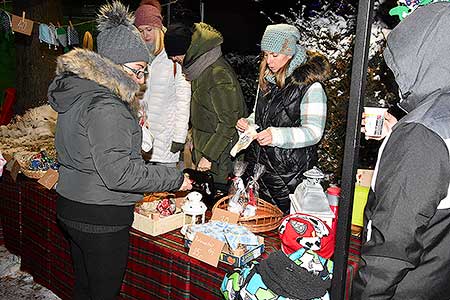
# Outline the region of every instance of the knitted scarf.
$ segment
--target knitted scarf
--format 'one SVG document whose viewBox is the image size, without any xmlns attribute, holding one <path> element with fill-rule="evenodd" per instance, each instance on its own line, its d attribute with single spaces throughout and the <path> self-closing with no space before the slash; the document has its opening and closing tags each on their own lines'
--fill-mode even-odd
<svg viewBox="0 0 450 300">
<path fill-rule="evenodd" d="M 183 71 L 188 81 L 192 81 L 198 78 L 204 70 L 216 61 L 222 56 L 221 48 L 222 47 L 218 46 L 206 52 L 199 57 L 189 65 L 183 67 Z"/>
</svg>

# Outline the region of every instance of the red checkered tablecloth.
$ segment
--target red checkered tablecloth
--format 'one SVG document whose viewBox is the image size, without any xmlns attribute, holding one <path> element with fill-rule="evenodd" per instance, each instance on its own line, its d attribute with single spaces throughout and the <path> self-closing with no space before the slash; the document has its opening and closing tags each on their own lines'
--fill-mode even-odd
<svg viewBox="0 0 450 300">
<path fill-rule="evenodd" d="M 187 251 L 184 247 L 183 235 L 177 230 L 155 237 L 150 236 L 133 229 L 131 233 L 130 252 L 127 270 L 122 288 L 122 299 L 172 299 L 176 300 L 189 299 L 223 299 L 220 290 L 220 285 L 226 272 L 233 268 L 228 265 L 220 262 L 217 268 L 188 256 Z M 266 251 L 263 257 L 279 248 L 279 241 L 275 232 L 261 234 L 265 240 L 265 247 Z"/>
<path fill-rule="evenodd" d="M 22 268 L 34 276 L 35 280 L 51 290 L 62 299 L 70 299 L 73 285 L 73 273 L 68 243 L 57 225 L 55 208 L 57 193 L 53 190 L 48 190 L 33 180 L 20 176 L 17 184 L 7 177 L 3 177 L 0 182 L 0 211 L 5 243 L 9 250 L 13 250 L 22 257 Z M 232 267 L 221 262 L 216 268 L 188 256 L 184 246 L 183 237 L 178 230 L 154 237 L 132 229 L 130 233 L 131 237 L 130 241 L 129 260 L 121 292 L 121 299 L 161 299 L 172 300 L 192 299 L 207 300 L 221 299 L 220 286 L 223 277 Z M 350 243 L 348 276 L 349 281 L 356 273 L 360 244 L 359 239 L 353 238 Z M 261 257 L 265 258 L 270 253 L 278 249 L 280 245 L 276 232 L 260 234 L 265 238 L 265 252 Z M 351 288 L 350 281 L 347 288 Z"/>
<path fill-rule="evenodd" d="M 5 246 L 9 252 L 19 256 L 21 255 L 21 200 L 19 186 L 21 178 L 19 176 L 17 184 L 12 178 L 8 172 L 3 172 L 3 174 L 0 178 L 0 218 L 3 234 L 3 239 Z"/>
</svg>

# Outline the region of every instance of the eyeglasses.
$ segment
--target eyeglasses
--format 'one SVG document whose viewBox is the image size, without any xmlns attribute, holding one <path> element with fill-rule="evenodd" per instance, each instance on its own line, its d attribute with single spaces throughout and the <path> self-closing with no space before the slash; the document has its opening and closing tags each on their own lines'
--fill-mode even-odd
<svg viewBox="0 0 450 300">
<path fill-rule="evenodd" d="M 138 79 L 141 79 L 148 75 L 149 73 L 146 68 L 139 70 L 132 68 L 126 65 L 124 65 L 122 66 L 134 73 Z"/>
</svg>

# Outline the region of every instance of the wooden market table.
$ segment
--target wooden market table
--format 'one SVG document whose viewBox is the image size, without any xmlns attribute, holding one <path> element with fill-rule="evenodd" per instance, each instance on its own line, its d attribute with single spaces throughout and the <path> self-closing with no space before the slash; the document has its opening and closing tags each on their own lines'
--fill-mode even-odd
<svg viewBox="0 0 450 300">
<path fill-rule="evenodd" d="M 19 175 L 15 183 L 6 171 L 0 179 L 0 214 L 5 246 L 12 253 L 21 257 L 21 269 L 31 274 L 36 282 L 48 288 L 62 299 L 71 299 L 72 288 L 74 283 L 72 266 L 68 243 L 56 222 L 56 192 L 45 188 L 33 180 Z M 188 256 L 184 244 L 182 234 L 177 230 L 155 237 L 130 229 L 130 243 L 128 264 L 121 291 L 121 299 L 156 299 L 177 300 L 188 299 L 209 300 L 222 299 L 220 285 L 226 272 L 232 270 L 231 266 L 220 262 L 216 268 Z M 350 247 L 348 278 L 352 278 L 355 273 L 359 259 L 359 239 L 352 239 Z M 265 239 L 265 251 L 262 258 L 281 247 L 276 231 L 261 234 Z M 348 280 L 347 289 L 351 289 L 351 280 Z"/>
</svg>

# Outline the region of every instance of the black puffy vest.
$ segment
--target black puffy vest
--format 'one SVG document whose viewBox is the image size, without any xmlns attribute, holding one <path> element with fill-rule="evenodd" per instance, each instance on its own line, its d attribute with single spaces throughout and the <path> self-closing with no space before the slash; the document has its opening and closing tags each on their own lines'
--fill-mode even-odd
<svg viewBox="0 0 450 300">
<path fill-rule="evenodd" d="M 268 146 L 260 146 L 255 140 L 247 151 L 245 160 L 249 163 L 246 172 L 246 177 L 252 176 L 254 164 L 258 162 L 266 167 L 266 170 L 259 181 L 260 185 L 260 198 L 275 204 L 285 213 L 289 213 L 290 203 L 289 194 L 294 192 L 296 187 L 303 179 L 303 173 L 313 167 L 317 162 L 317 150 L 315 145 L 302 148 L 290 149 Z M 270 86 L 270 90 L 267 94 L 259 96 L 255 113 L 255 122 L 259 127 L 258 132 L 270 127 L 297 127 L 301 126 L 300 111 L 300 105 L 302 99 L 310 85 L 301 85 L 291 82 L 286 84 L 284 88 L 279 88 L 275 85 Z"/>
</svg>

